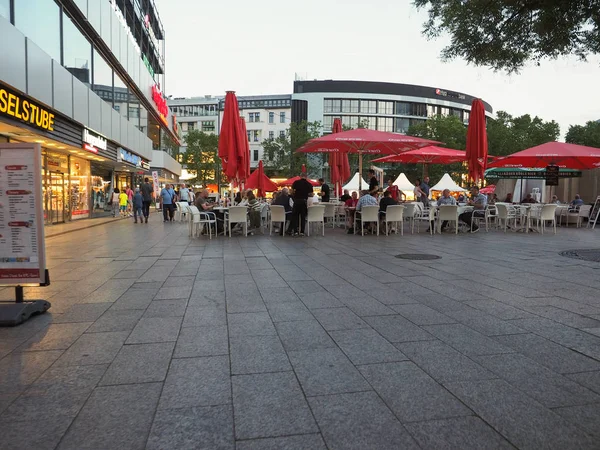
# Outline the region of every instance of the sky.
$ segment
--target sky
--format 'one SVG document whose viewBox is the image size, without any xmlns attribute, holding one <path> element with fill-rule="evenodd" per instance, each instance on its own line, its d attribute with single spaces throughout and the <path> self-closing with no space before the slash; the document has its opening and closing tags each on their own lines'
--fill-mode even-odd
<svg viewBox="0 0 600 450">
<path fill-rule="evenodd" d="M 304 79 L 324 79 L 380 81 L 424 85 L 478 96 L 491 104 L 495 111 L 504 110 L 513 115 L 529 114 L 560 123 L 563 138 L 570 125 L 600 119 L 600 57 L 589 58 L 589 62 L 582 62 L 573 57 L 543 62 L 539 67 L 531 63 L 518 74 L 511 76 L 482 67 L 468 66 L 464 60 L 441 61 L 440 52 L 448 41 L 447 35 L 430 41 L 421 34 L 427 15 L 425 11 L 417 11 L 410 0 L 372 0 L 368 3 L 356 0 L 258 0 L 252 1 L 230 0 L 211 1 L 197 0 L 155 0 L 165 30 L 166 40 L 166 93 L 175 97 L 222 95 L 228 90 L 235 90 L 238 95 L 291 94 L 296 73 Z"/>
</svg>

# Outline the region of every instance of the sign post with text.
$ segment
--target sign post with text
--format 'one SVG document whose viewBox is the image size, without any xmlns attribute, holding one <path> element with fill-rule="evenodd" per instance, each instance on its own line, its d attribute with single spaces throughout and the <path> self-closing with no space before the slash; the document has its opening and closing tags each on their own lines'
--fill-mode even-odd
<svg viewBox="0 0 600 450">
<path fill-rule="evenodd" d="M 45 260 L 44 217 L 41 178 L 41 149 L 40 144 L 26 144 L 0 144 L 0 286 L 14 286 L 16 291 L 16 302 L 0 302 L 0 326 L 18 325 L 29 318 L 33 314 L 45 312 L 50 306 L 49 302 L 42 300 L 24 301 L 23 286 L 45 286 L 50 284 Z"/>
</svg>

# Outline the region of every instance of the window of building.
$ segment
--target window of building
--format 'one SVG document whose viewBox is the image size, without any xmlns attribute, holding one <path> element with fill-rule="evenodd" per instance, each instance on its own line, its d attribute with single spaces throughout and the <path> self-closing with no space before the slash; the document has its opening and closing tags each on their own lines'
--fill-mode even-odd
<svg viewBox="0 0 600 450">
<path fill-rule="evenodd" d="M 379 101 L 378 110 L 380 115 L 381 114 L 385 114 L 390 115 L 394 114 L 394 102 L 388 101 Z"/>
<path fill-rule="evenodd" d="M 94 49 L 93 64 L 93 90 L 108 103 L 112 106 L 113 98 L 112 90 L 113 88 L 113 73 L 111 68 L 101 55 Z"/>
<path fill-rule="evenodd" d="M 350 100 L 350 112 L 353 113 L 358 113 L 359 111 L 359 100 Z"/>
<path fill-rule="evenodd" d="M 269 139 L 274 139 L 274 131 L 269 131 Z"/>
<path fill-rule="evenodd" d="M 183 132 L 187 132 L 188 130 L 188 122 L 182 122 L 180 123 L 181 131 Z"/>
<path fill-rule="evenodd" d="M 115 111 L 120 112 L 120 106 L 119 104 L 115 104 L 114 107 Z"/>
<path fill-rule="evenodd" d="M 410 115 L 410 103 L 406 102 L 396 102 L 396 114 L 399 115 Z"/>
<path fill-rule="evenodd" d="M 324 112 L 327 113 L 337 113 L 341 112 L 341 100 L 335 99 L 324 99 Z"/>
<path fill-rule="evenodd" d="M 377 130 L 387 132 L 392 132 L 393 130 L 393 118 L 379 117 L 377 121 Z"/>
<path fill-rule="evenodd" d="M 247 131 L 247 135 L 249 143 L 251 140 L 251 131 Z"/>
<path fill-rule="evenodd" d="M 450 108 L 446 107 L 440 107 L 440 115 L 446 117 L 450 115 Z"/>
<path fill-rule="evenodd" d="M 361 100 L 360 103 L 360 112 L 362 113 L 373 114 L 377 113 L 377 101 L 373 100 Z"/>
<path fill-rule="evenodd" d="M 195 129 L 195 124 L 196 126 L 195 122 L 188 122 L 188 130 L 191 131 Z"/>
<path fill-rule="evenodd" d="M 450 114 L 457 117 L 462 120 L 462 110 L 458 109 L 451 108 L 453 109 L 450 110 Z"/>
<path fill-rule="evenodd" d="M 396 121 L 395 132 L 404 134 L 407 132 L 410 125 L 410 119 L 398 118 L 394 120 Z"/>
<path fill-rule="evenodd" d="M 259 157 L 259 150 L 253 150 L 253 159 L 254 161 L 258 161 Z"/>
<path fill-rule="evenodd" d="M 255 122 L 260 122 L 260 114 L 259 112 L 255 112 L 254 114 L 255 120 Z"/>
<path fill-rule="evenodd" d="M 427 105 L 427 116 L 429 117 L 433 117 L 437 115 L 438 115 L 438 106 L 432 105 Z"/>
<path fill-rule="evenodd" d="M 360 124 L 369 129 L 376 130 L 376 117 L 359 117 Z"/>
<path fill-rule="evenodd" d="M 202 121 L 202 131 L 207 132 L 214 132 L 215 130 L 215 121 Z"/>
<path fill-rule="evenodd" d="M 127 104 L 129 96 L 128 89 L 126 85 L 123 81 L 118 74 L 115 73 L 113 78 L 114 82 L 114 106 L 118 103 L 123 105 L 121 109 L 126 117 L 128 110 Z"/>
<path fill-rule="evenodd" d="M 423 119 L 409 119 L 410 123 L 410 126 L 413 126 L 425 123 L 427 121 Z"/>
<path fill-rule="evenodd" d="M 129 104 L 129 118 L 130 120 L 135 119 L 139 119 L 139 106 Z"/>
<path fill-rule="evenodd" d="M 269 112 L 269 124 L 274 124 L 275 122 L 275 113 L 273 112 Z"/>
<path fill-rule="evenodd" d="M 63 13 L 63 65 L 68 70 L 78 79 L 87 85 L 91 85 L 91 69 L 92 47 L 90 43 L 75 25 L 71 18 Z"/>
<path fill-rule="evenodd" d="M 427 105 L 422 103 L 411 103 L 411 114 L 409 115 L 423 117 L 427 117 Z"/>
<path fill-rule="evenodd" d="M 15 25 L 21 32 L 55 60 L 61 62 L 60 36 L 60 8 L 54 0 L 24 1 L 14 1 L 14 15 Z"/>
<path fill-rule="evenodd" d="M 260 140 L 260 130 L 252 130 L 253 140 L 255 142 L 259 142 Z"/>
<path fill-rule="evenodd" d="M 351 110 L 351 101 L 349 100 L 344 100 L 340 101 L 342 102 L 341 112 L 345 113 L 349 113 Z"/>
<path fill-rule="evenodd" d="M 281 138 L 285 138 L 286 136 L 286 132 L 282 130 L 279 133 L 279 137 Z"/>
<path fill-rule="evenodd" d="M 5 18 L 6 20 L 10 21 L 10 0 L 0 0 L 0 16 Z"/>
<path fill-rule="evenodd" d="M 279 116 L 280 123 L 285 123 L 286 119 L 286 113 L 284 112 L 280 112 L 280 118 Z"/>
<path fill-rule="evenodd" d="M 470 111 L 463 111 L 463 122 L 468 123 L 469 121 L 470 115 Z"/>
</svg>

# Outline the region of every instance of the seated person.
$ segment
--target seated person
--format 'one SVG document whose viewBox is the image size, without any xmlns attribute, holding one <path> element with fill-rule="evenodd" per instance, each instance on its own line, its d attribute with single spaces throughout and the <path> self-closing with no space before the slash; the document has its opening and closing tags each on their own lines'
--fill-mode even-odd
<svg viewBox="0 0 600 450">
<path fill-rule="evenodd" d="M 397 205 L 397 201 L 395 201 L 392 197 L 392 193 L 388 190 L 386 190 L 383 195 L 383 198 L 380 200 L 379 205 L 379 209 L 380 213 L 384 213 L 386 212 L 388 206 L 393 205 Z"/>
<path fill-rule="evenodd" d="M 570 206 L 573 207 L 578 207 L 583 205 L 584 203 L 579 194 L 576 194 L 574 200 L 570 202 Z"/>
<path fill-rule="evenodd" d="M 560 205 L 561 203 L 557 196 L 558 195 L 553 195 L 550 203 L 553 204 L 555 204 Z"/>
<path fill-rule="evenodd" d="M 376 198 L 372 195 L 371 195 L 370 191 L 364 190 L 363 190 L 359 199 L 356 206 L 356 211 L 359 212 L 361 211 L 363 206 L 378 206 L 378 203 Z"/>
<path fill-rule="evenodd" d="M 258 201 L 252 191 L 248 191 L 247 195 L 248 201 L 248 213 L 250 225 L 250 229 L 257 229 L 261 227 L 261 213 L 262 205 Z"/>
<path fill-rule="evenodd" d="M 505 198 L 504 203 L 513 203 L 513 198 L 512 193 L 508 193 Z"/>
<path fill-rule="evenodd" d="M 343 195 L 340 197 L 340 201 L 344 203 L 351 198 L 350 194 L 348 189 L 344 189 Z"/>
<path fill-rule="evenodd" d="M 405 195 L 397 186 L 393 184 L 393 182 L 390 178 L 388 181 L 387 189 L 386 187 L 386 192 L 390 192 L 391 196 L 392 199 L 396 202 L 404 201 L 405 199 Z"/>
<path fill-rule="evenodd" d="M 474 211 L 468 211 L 463 213 L 459 215 L 459 220 L 465 223 L 471 230 L 472 227 L 472 234 L 479 231 L 478 225 L 474 224 L 472 226 L 472 220 L 473 216 L 478 217 L 484 217 L 485 213 L 485 209 L 487 204 L 487 197 L 479 192 L 479 189 L 477 186 L 471 187 L 471 198 L 466 204 L 474 207 Z"/>
<path fill-rule="evenodd" d="M 536 203 L 536 201 L 533 197 L 531 193 L 529 194 L 527 194 L 526 198 L 525 198 L 520 202 L 523 204 L 527 204 Z"/>
<path fill-rule="evenodd" d="M 437 203 L 438 207 L 444 205 L 456 206 L 457 204 L 456 200 L 450 194 L 450 193 L 449 189 L 446 189 L 442 192 L 442 196 L 438 198 Z M 444 231 L 448 228 L 448 221 L 443 221 L 441 225 L 441 230 Z"/>
<path fill-rule="evenodd" d="M 493 204 L 500 201 L 499 200 L 497 194 L 494 193 L 492 196 L 492 200 Z"/>
<path fill-rule="evenodd" d="M 286 220 L 289 220 L 291 218 L 292 210 L 292 201 L 290 195 L 289 197 L 289 192 L 288 188 L 283 188 L 283 189 L 272 202 L 272 205 L 283 206 L 286 216 Z M 283 229 L 282 227 L 280 234 L 283 234 Z"/>
<path fill-rule="evenodd" d="M 213 205 L 209 202 L 208 197 L 209 199 L 209 193 L 207 189 L 204 189 L 196 195 L 195 200 L 195 205 L 201 212 L 204 211 L 209 211 L 213 209 Z"/>
<path fill-rule="evenodd" d="M 242 196 L 241 192 L 237 192 L 234 198 L 234 206 L 235 206 L 239 205 L 242 201 Z"/>
<path fill-rule="evenodd" d="M 463 203 L 467 200 L 466 199 L 465 195 L 461 193 L 458 197 L 457 200 L 459 203 Z"/>
<path fill-rule="evenodd" d="M 356 191 L 352 191 L 352 195 L 349 199 L 345 201 L 344 207 L 346 211 L 346 223 L 350 230 L 352 230 L 353 226 L 355 210 L 356 206 L 358 202 L 358 195 Z"/>
</svg>

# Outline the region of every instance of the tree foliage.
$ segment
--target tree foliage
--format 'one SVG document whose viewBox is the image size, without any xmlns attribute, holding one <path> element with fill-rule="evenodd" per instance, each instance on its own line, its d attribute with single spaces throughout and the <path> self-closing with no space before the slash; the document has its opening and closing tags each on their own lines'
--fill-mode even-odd
<svg viewBox="0 0 600 450">
<path fill-rule="evenodd" d="M 431 39 L 446 33 L 450 35 L 451 43 L 442 50 L 442 58 L 446 60 L 462 57 L 468 62 L 480 66 L 490 66 L 496 70 L 504 70 L 510 73 L 517 72 L 529 61 L 538 62 L 546 58 L 552 59 L 565 55 L 574 54 L 584 60 L 590 55 L 600 53 L 600 0 L 496 0 L 492 1 L 474 0 L 414 0 L 414 4 L 418 9 L 426 8 L 429 16 L 428 20 L 424 25 L 424 34 Z"/>
<path fill-rule="evenodd" d="M 296 150 L 310 140 L 320 136 L 321 126 L 320 122 L 309 122 L 303 121 L 299 123 L 291 123 L 284 136 L 280 136 L 276 138 L 265 139 L 262 143 L 263 151 L 263 163 L 266 175 L 274 177 L 289 177 L 298 175 L 300 173 L 302 164 L 306 164 L 309 173 L 316 168 L 316 163 L 312 162 L 305 153 L 297 153 Z"/>
<path fill-rule="evenodd" d="M 514 117 L 506 112 L 502 111 L 498 111 L 495 119 L 487 119 L 488 151 L 490 155 L 497 156 L 504 156 L 545 143 L 558 140 L 560 134 L 560 127 L 554 120 L 547 122 L 536 116 L 533 118 L 528 114 L 518 117 Z"/>
<path fill-rule="evenodd" d="M 566 135 L 566 142 L 576 144 L 599 148 L 600 148 L 600 121 L 590 121 L 583 125 L 571 125 Z"/>
<path fill-rule="evenodd" d="M 198 130 L 190 130 L 184 138 L 184 141 L 187 147 L 186 151 L 182 155 L 182 164 L 186 166 L 188 171 L 196 177 L 190 183 L 198 183 L 204 185 L 216 182 L 217 164 L 218 140 L 218 136 L 213 134 L 208 134 Z"/>
</svg>

